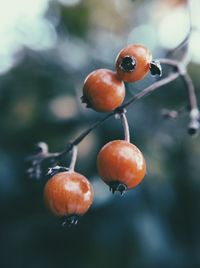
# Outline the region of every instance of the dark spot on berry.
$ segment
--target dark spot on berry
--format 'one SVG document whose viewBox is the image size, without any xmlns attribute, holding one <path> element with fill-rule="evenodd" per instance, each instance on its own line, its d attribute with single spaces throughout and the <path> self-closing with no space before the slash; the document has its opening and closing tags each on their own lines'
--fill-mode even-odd
<svg viewBox="0 0 200 268">
<path fill-rule="evenodd" d="M 122 60 L 120 65 L 120 69 L 125 72 L 131 72 L 135 69 L 136 65 L 136 61 L 133 57 L 129 56 L 125 56 Z"/>
</svg>

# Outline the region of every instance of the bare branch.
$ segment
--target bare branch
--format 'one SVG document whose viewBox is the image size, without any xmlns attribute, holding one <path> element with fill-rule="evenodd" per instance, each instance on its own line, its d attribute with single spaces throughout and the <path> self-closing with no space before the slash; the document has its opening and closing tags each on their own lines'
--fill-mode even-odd
<svg viewBox="0 0 200 268">
<path fill-rule="evenodd" d="M 32 171 L 36 167 L 40 167 L 40 164 L 46 159 L 50 159 L 58 161 L 70 151 L 72 150 L 72 159 L 69 167 L 73 170 L 75 165 L 77 156 L 77 150 L 76 146 L 91 132 L 102 124 L 107 120 L 113 116 L 119 114 L 121 118 L 124 129 L 125 136 L 125 140 L 130 141 L 130 137 L 128 124 L 127 119 L 125 115 L 125 109 L 127 108 L 136 101 L 150 94 L 159 88 L 170 83 L 179 77 L 181 78 L 187 88 L 188 98 L 190 106 L 190 114 L 189 133 L 194 135 L 199 128 L 199 111 L 198 107 L 193 83 L 187 71 L 188 59 L 188 52 L 187 48 L 180 62 L 176 60 L 167 58 L 158 60 L 161 63 L 167 65 L 173 68 L 173 72 L 166 77 L 155 82 L 138 93 L 131 98 L 125 103 L 115 110 L 107 114 L 84 131 L 77 137 L 68 144 L 64 151 L 55 153 L 49 153 L 47 146 L 47 151 L 43 150 L 37 154 L 32 156 L 28 160 L 32 163 L 32 167 L 28 170 Z M 181 43 L 175 48 L 168 53 L 168 57 L 188 43 L 190 37 L 193 30 L 191 16 L 191 12 L 188 0 L 188 5 L 189 28 L 189 32 Z M 178 113 L 171 114 L 175 118 Z"/>
<path fill-rule="evenodd" d="M 71 142 L 67 148 L 57 156 L 59 158 L 67 153 L 71 150 L 73 145 L 78 145 L 91 131 L 100 126 L 100 125 L 111 117 L 118 113 L 120 113 L 121 110 L 125 108 L 128 108 L 128 106 L 137 100 L 138 100 L 148 95 L 157 89 L 171 82 L 177 78 L 178 78 L 180 74 L 178 72 L 174 72 L 176 73 L 171 74 L 167 77 L 156 82 L 149 86 L 139 93 L 132 97 L 129 101 L 125 103 L 114 111 L 108 114 L 104 117 L 98 121 L 94 123 L 91 127 L 86 130 Z"/>
</svg>

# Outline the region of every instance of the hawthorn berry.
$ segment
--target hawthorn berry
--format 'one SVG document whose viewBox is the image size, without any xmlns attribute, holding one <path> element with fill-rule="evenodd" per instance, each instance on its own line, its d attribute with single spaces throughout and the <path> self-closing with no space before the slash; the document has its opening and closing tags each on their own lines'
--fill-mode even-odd
<svg viewBox="0 0 200 268">
<path fill-rule="evenodd" d="M 47 182 L 45 186 L 44 193 L 44 198 L 47 206 L 53 214 L 59 217 L 63 217 L 64 223 L 72 224 L 76 224 L 79 216 L 85 214 L 91 205 L 93 200 L 93 190 L 92 186 L 88 180 L 82 175 L 76 172 L 72 171 L 63 171 L 65 172 L 60 172 L 54 175 Z"/>
<path fill-rule="evenodd" d="M 106 184 L 108 184 L 113 193 L 118 190 L 121 194 L 128 189 L 134 188 L 136 186 L 141 182 L 144 177 L 146 173 L 146 163 L 142 153 L 136 146 L 124 140 L 115 140 L 110 142 L 103 146 L 98 155 L 97 160 L 97 164 L 98 172 L 100 176 Z"/>
<path fill-rule="evenodd" d="M 157 61 L 152 61 L 152 55 L 149 49 L 144 46 L 140 44 L 131 44 L 121 50 L 118 55 L 116 59 L 116 68 L 117 74 L 119 78 L 120 79 L 127 82 L 134 82 L 138 81 L 142 79 L 147 75 L 150 70 L 153 76 L 157 74 L 161 75 L 161 67 Z"/>
<path fill-rule="evenodd" d="M 116 73 L 110 70 L 106 69 L 98 69 L 89 74 L 86 78 L 84 82 L 83 91 L 82 102 L 85 102 L 87 106 L 99 112 L 108 112 L 112 111 L 122 104 L 123 101 L 125 96 L 125 87 L 123 81 L 122 81 L 117 77 Z"/>
</svg>

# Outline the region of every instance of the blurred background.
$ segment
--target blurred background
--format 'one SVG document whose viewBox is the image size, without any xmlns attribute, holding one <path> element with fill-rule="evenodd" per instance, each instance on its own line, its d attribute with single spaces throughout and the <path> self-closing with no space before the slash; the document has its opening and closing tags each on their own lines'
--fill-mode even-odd
<svg viewBox="0 0 200 268">
<path fill-rule="evenodd" d="M 184 0 L 59 0 L 0 0 L 0 183 L 0 266 L 4 268 L 43 267 L 106 268 L 110 267 L 121 268 L 165 268 L 200 268 L 200 164 L 200 137 L 192 138 L 187 133 L 188 115 L 184 114 L 175 120 L 164 120 L 161 115 L 161 108 L 181 109 L 188 104 L 186 91 L 183 84 L 179 79 L 129 107 L 127 115 L 130 123 L 131 139 L 143 152 L 147 162 L 148 173 L 142 184 L 122 197 L 118 194 L 113 196 L 106 185 L 98 178 L 96 167 L 96 156 L 101 147 L 108 141 L 123 138 L 123 132 L 119 121 L 112 118 L 90 134 L 79 146 L 77 171 L 88 177 L 94 186 L 95 198 L 93 206 L 75 228 L 61 228 L 59 220 L 51 215 L 45 207 L 43 200 L 43 189 L 46 181 L 45 177 L 40 180 L 29 179 L 26 173 L 25 157 L 33 152 L 34 144 L 40 141 L 48 142 L 51 152 L 63 150 L 69 142 L 103 115 L 85 108 L 80 101 L 83 81 L 88 73 L 97 68 L 114 68 L 115 58 L 119 50 L 129 43 L 142 43 L 151 49 L 155 58 L 163 57 L 183 40 L 189 31 L 189 20 L 187 4 Z M 200 33 L 194 30 L 189 41 L 189 53 L 191 60 L 189 71 L 194 83 L 199 97 L 200 72 Z M 192 26 L 196 29 L 200 28 L 200 0 L 190 0 Z M 156 80 L 149 75 L 144 81 L 127 86 L 127 99 Z M 181 58 L 184 47 L 170 57 Z M 169 71 L 164 68 L 164 76 Z"/>
</svg>

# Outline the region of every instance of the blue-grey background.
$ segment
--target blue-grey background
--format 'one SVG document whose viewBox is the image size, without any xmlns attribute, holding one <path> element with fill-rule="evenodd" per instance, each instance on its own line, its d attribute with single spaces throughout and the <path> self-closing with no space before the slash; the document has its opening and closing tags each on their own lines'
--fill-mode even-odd
<svg viewBox="0 0 200 268">
<path fill-rule="evenodd" d="M 101 1 L 83 0 L 64 0 L 54 1 L 42 0 L 10 1 L 0 1 L 1 24 L 0 29 L 0 255 L 0 267 L 5 268 L 44 267 L 105 268 L 111 267 L 142 268 L 200 268 L 200 164 L 200 137 L 192 138 L 187 134 L 188 114 L 184 113 L 177 119 L 169 121 L 163 120 L 161 113 L 162 108 L 177 109 L 184 109 L 188 104 L 186 88 L 179 79 L 129 107 L 127 114 L 130 123 L 131 141 L 141 149 L 147 161 L 148 173 L 141 185 L 123 196 L 111 194 L 107 186 L 99 179 L 96 168 L 96 156 L 101 147 L 108 141 L 123 138 L 122 128 L 119 121 L 112 118 L 90 134 L 79 146 L 79 154 L 76 170 L 90 179 L 95 189 L 95 199 L 92 207 L 75 228 L 61 228 L 59 220 L 50 214 L 45 207 L 43 200 L 43 190 L 46 180 L 44 176 L 40 181 L 28 179 L 26 172 L 25 157 L 33 151 L 34 144 L 39 141 L 45 141 L 49 144 L 51 152 L 63 150 L 66 144 L 103 115 L 87 109 L 80 102 L 81 90 L 84 79 L 88 73 L 96 68 L 107 68 L 114 69 L 114 61 L 119 50 L 128 43 L 142 43 L 150 47 L 155 58 L 163 57 L 188 34 L 188 15 L 185 1 L 171 0 L 158 1 L 105 0 Z M 196 88 L 199 99 L 200 63 L 198 48 L 199 32 L 195 31 L 190 40 L 189 52 L 192 60 L 188 69 Z M 144 81 L 127 86 L 127 99 L 156 80 L 149 75 Z M 191 2 L 191 12 L 194 26 L 198 28 L 199 0 Z M 184 48 L 171 57 L 181 58 Z M 164 75 L 169 71 L 164 68 Z"/>
</svg>

